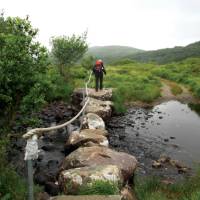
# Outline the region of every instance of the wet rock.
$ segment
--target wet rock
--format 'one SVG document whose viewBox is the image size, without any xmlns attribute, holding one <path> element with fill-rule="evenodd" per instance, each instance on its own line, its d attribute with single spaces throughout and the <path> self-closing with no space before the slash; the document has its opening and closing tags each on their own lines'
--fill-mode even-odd
<svg viewBox="0 0 200 200">
<path fill-rule="evenodd" d="M 168 163 L 170 161 L 170 157 L 164 154 L 163 155 L 162 154 L 158 160 L 158 162 L 163 163 Z"/>
<path fill-rule="evenodd" d="M 111 100 L 112 96 L 112 89 L 104 89 L 102 90 L 97 92 L 93 89 L 92 88 L 88 88 L 89 96 L 96 99 L 100 100 L 105 101 Z M 85 96 L 85 88 L 78 88 L 76 89 L 75 89 L 72 95 L 72 101 L 74 105 L 78 105 L 82 102 L 83 98 L 83 93 Z"/>
<path fill-rule="evenodd" d="M 49 194 L 45 192 L 42 192 L 38 194 L 36 198 L 36 200 L 50 200 L 50 198 Z"/>
<path fill-rule="evenodd" d="M 153 160 L 152 167 L 157 169 L 162 167 L 164 166 L 160 163 L 162 162 L 154 161 Z"/>
<path fill-rule="evenodd" d="M 88 113 L 92 113 L 96 114 L 105 120 L 110 118 L 112 113 L 112 106 L 114 104 L 110 101 L 103 101 L 92 98 L 90 98 L 90 100 L 86 108 L 85 112 Z"/>
<path fill-rule="evenodd" d="M 97 115 L 93 113 L 89 113 L 84 117 L 83 122 L 83 128 L 92 129 L 105 129 L 105 124 L 102 118 Z"/>
<path fill-rule="evenodd" d="M 133 190 L 130 186 L 127 185 L 123 188 L 122 189 L 120 193 L 121 193 L 121 200 L 136 200 L 136 198 Z"/>
<path fill-rule="evenodd" d="M 119 189 L 123 181 L 121 173 L 117 166 L 113 165 L 100 165 L 98 166 L 94 166 L 78 168 L 66 170 L 61 172 L 59 176 L 59 181 L 58 181 L 60 186 L 64 192 L 64 194 L 76 194 L 78 193 L 81 186 L 89 184 L 91 185 L 97 180 L 106 181 L 110 181 L 118 185 Z"/>
<path fill-rule="evenodd" d="M 137 161 L 135 157 L 123 152 L 117 152 L 108 148 L 104 147 L 95 146 L 93 147 L 86 147 L 80 148 L 76 150 L 67 156 L 63 162 L 61 169 L 62 170 L 80 167 L 90 166 L 107 165 L 115 165 L 120 169 L 125 180 L 127 180 L 131 178 L 137 166 Z"/>
<path fill-rule="evenodd" d="M 181 174 L 188 173 L 189 172 L 189 168 L 185 167 L 181 167 L 183 168 L 178 168 L 178 173 Z"/>
<path fill-rule="evenodd" d="M 104 136 L 100 134 L 97 133 L 99 133 L 98 129 L 90 131 L 92 130 L 90 129 L 84 129 L 84 130 L 79 132 L 77 131 L 72 132 L 66 144 L 66 149 L 70 149 L 74 150 L 79 147 L 83 145 L 85 146 L 85 145 L 89 143 L 90 147 L 91 146 L 89 142 L 93 142 L 92 143 L 97 145 L 108 146 L 108 139 Z"/>
<path fill-rule="evenodd" d="M 164 142 L 169 142 L 169 139 L 168 138 L 164 138 Z"/>
<path fill-rule="evenodd" d="M 47 122 L 49 124 L 56 121 L 56 122 L 60 122 L 62 120 L 71 118 L 73 116 L 74 112 L 73 108 L 69 106 L 64 102 L 60 101 L 56 101 L 48 105 L 39 113 L 38 114 L 43 122 Z"/>
<path fill-rule="evenodd" d="M 37 170 L 35 174 L 34 175 L 34 182 L 37 184 L 41 185 L 45 185 L 45 183 L 49 182 L 53 182 L 55 181 L 55 177 L 45 172 L 45 170 Z"/>
<path fill-rule="evenodd" d="M 49 182 L 45 183 L 45 191 L 49 194 L 53 196 L 55 196 L 59 194 L 60 192 L 59 186 L 53 182 Z"/>
<path fill-rule="evenodd" d="M 166 185 L 170 185 L 174 184 L 175 181 L 171 179 L 167 179 L 163 180 L 160 182 Z"/>
<path fill-rule="evenodd" d="M 54 151 L 56 149 L 55 145 L 51 144 L 46 144 L 46 145 L 41 147 L 41 149 L 43 149 L 45 151 Z"/>
</svg>

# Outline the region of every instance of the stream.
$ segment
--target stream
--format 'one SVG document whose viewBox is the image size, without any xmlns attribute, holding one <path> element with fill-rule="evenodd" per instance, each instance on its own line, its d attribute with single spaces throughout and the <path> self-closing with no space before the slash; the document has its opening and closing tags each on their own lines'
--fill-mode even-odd
<svg viewBox="0 0 200 200">
<path fill-rule="evenodd" d="M 110 135 L 109 140 L 112 147 L 117 150 L 124 151 L 133 155 L 137 158 L 140 164 L 139 169 L 139 174 L 146 175 L 157 175 L 165 177 L 176 178 L 183 175 L 177 174 L 177 170 L 171 167 L 167 167 L 160 169 L 156 169 L 152 168 L 152 164 L 153 160 L 157 160 L 163 154 L 168 156 L 173 159 L 179 160 L 189 167 L 193 168 L 196 163 L 200 163 L 200 115 L 195 110 L 199 111 L 199 105 L 190 105 L 181 103 L 177 101 L 169 101 L 156 106 L 151 109 L 135 108 L 130 108 L 124 116 L 117 116 L 112 118 L 107 124 Z"/>
</svg>

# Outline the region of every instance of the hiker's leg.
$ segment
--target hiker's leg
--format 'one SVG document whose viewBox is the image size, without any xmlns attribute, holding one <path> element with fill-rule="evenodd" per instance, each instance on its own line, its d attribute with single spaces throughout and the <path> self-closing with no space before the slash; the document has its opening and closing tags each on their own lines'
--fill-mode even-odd
<svg viewBox="0 0 200 200">
<path fill-rule="evenodd" d="M 100 90 L 104 89 L 103 88 L 103 75 L 101 75 L 100 78 Z"/>
<path fill-rule="evenodd" d="M 97 76 L 95 76 L 95 87 L 96 91 L 98 91 L 99 83 L 99 77 Z"/>
</svg>

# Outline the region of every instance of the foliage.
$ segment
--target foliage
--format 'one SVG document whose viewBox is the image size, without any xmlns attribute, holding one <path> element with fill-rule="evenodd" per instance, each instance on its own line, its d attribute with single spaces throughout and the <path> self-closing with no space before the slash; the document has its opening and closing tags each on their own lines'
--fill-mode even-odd
<svg viewBox="0 0 200 200">
<path fill-rule="evenodd" d="M 119 66 L 124 65 L 137 63 L 133 60 L 129 59 L 123 59 L 116 61 L 112 62 L 112 64 L 110 65 L 115 66 Z"/>
<path fill-rule="evenodd" d="M 148 63 L 146 62 L 154 62 L 158 64 L 164 64 L 172 62 L 184 60 L 184 59 L 193 57 L 196 58 L 200 57 L 200 42 L 195 42 L 197 43 L 194 43 L 184 47 L 178 47 L 163 49 L 152 51 L 143 52 L 135 54 L 129 55 L 123 58 L 128 58 L 136 61 Z"/>
<path fill-rule="evenodd" d="M 0 18 L 0 47 L 1 45 L 0 54 L 0 99 L 1 103 L 0 108 L 7 116 L 10 116 L 16 108 L 20 106 L 21 101 L 26 95 L 30 93 L 33 85 L 36 87 L 37 82 L 37 78 L 39 74 L 44 74 L 46 70 L 47 64 L 47 53 L 45 48 L 40 46 L 40 44 L 34 41 L 34 37 L 35 37 L 37 33 L 37 29 L 32 28 L 30 21 L 28 19 L 14 18 L 9 17 L 5 19 L 2 15 Z M 40 101 L 42 98 L 40 96 Z"/>
<path fill-rule="evenodd" d="M 105 64 L 111 64 L 129 56 L 139 52 L 143 52 L 143 50 L 137 49 L 132 47 L 124 46 L 119 46 L 115 45 L 113 46 L 97 46 L 89 48 L 86 54 L 86 56 L 90 55 L 97 59 L 101 59 L 103 60 Z"/>
<path fill-rule="evenodd" d="M 114 195 L 119 194 L 119 192 L 118 185 L 116 183 L 109 181 L 97 180 L 95 181 L 91 182 L 93 183 L 89 183 L 86 185 L 82 185 L 80 189 L 78 194 L 81 195 Z"/>
<path fill-rule="evenodd" d="M 67 67 L 67 69 L 75 64 L 84 54 L 86 52 L 88 47 L 86 43 L 86 39 L 87 33 L 85 33 L 81 36 L 72 35 L 72 37 L 63 36 L 59 37 L 56 37 L 52 38 L 52 55 L 54 56 L 55 62 L 59 68 L 60 74 L 66 78 L 67 77 L 67 73 L 66 75 L 64 68 Z"/>
<path fill-rule="evenodd" d="M 9 143 L 8 139 L 4 137 L 3 139 L 1 136 L 0 141 L 0 199 L 5 200 L 14 200 L 12 199 L 19 200 L 26 200 L 27 198 L 27 190 L 28 192 L 27 182 L 16 173 L 14 167 L 12 166 L 7 162 L 6 155 L 7 150 Z M 37 193 L 41 191 L 41 190 L 42 189 L 37 186 L 36 185 L 34 189 L 36 197 Z"/>
<path fill-rule="evenodd" d="M 88 70 L 92 70 L 93 67 L 95 62 L 95 58 L 92 56 L 85 56 L 81 61 L 81 65 L 84 69 Z"/>
<path fill-rule="evenodd" d="M 155 75 L 165 79 L 171 80 L 176 82 L 181 83 L 189 87 L 197 97 L 200 97 L 200 59 L 198 58 L 191 58 L 180 62 L 176 62 L 164 65 L 162 65 L 156 68 L 152 69 L 152 73 Z"/>
<path fill-rule="evenodd" d="M 151 177 L 144 179 L 138 178 L 136 179 L 135 190 L 136 195 L 138 199 L 139 200 L 190 200 L 195 200 L 199 199 L 200 195 L 200 171 L 198 170 L 195 176 L 186 179 L 182 182 L 175 183 L 171 185 L 167 185 L 163 183 L 159 179 L 155 177 Z"/>
</svg>

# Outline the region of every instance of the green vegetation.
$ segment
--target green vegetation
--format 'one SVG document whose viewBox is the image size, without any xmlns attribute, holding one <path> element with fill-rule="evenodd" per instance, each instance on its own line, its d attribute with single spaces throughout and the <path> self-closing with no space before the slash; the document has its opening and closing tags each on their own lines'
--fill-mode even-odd
<svg viewBox="0 0 200 200">
<path fill-rule="evenodd" d="M 131 63 L 132 64 L 109 66 L 106 67 L 107 73 L 104 83 L 104 87 L 110 88 L 114 88 L 113 100 L 116 111 L 120 113 L 125 111 L 125 104 L 135 100 L 147 102 L 151 102 L 155 99 L 160 96 L 160 89 L 161 85 L 160 81 L 157 77 L 152 75 L 151 70 L 155 66 L 151 64 L 149 64 Z M 79 80 L 81 79 L 76 79 L 76 86 L 83 86 L 78 84 L 84 82 Z M 89 86 L 94 87 L 94 80 L 93 83 Z M 75 70 L 74 73 L 75 75 Z"/>
<path fill-rule="evenodd" d="M 60 73 L 58 65 L 56 66 L 49 61 L 53 59 L 48 54 L 47 50 L 38 43 L 35 40 L 38 30 L 32 27 L 31 23 L 28 18 L 24 19 L 17 17 L 9 17 L 5 18 L 2 13 L 0 17 L 0 81 L 0 132 L 0 199 L 7 200 L 18 200 L 27 199 L 27 182 L 15 172 L 15 168 L 7 162 L 7 152 L 9 149 L 9 141 L 8 134 L 9 134 L 13 124 L 19 124 L 24 127 L 29 126 L 34 127 L 41 123 L 35 113 L 41 110 L 44 105 L 56 100 L 63 100 L 68 101 L 73 88 L 73 82 L 64 78 Z M 84 37 L 76 36 L 74 34 L 71 38 L 63 37 L 64 45 L 63 49 L 58 45 L 58 52 L 62 49 L 68 57 L 64 64 L 72 66 L 71 65 L 79 59 L 87 49 L 87 45 Z M 54 47 L 57 47 L 55 44 L 60 38 L 54 38 Z M 15 117 L 20 114 L 20 121 Z M 36 193 L 41 190 L 36 188 Z M 57 57 L 58 61 L 60 58 L 58 55 Z M 67 50 L 72 53 L 66 52 Z"/>
<path fill-rule="evenodd" d="M 165 79 L 171 80 L 175 82 L 184 84 L 184 85 L 188 86 L 194 94 L 195 95 L 199 98 L 200 96 L 200 58 L 190 58 L 180 62 L 175 62 L 168 64 L 159 66 L 159 67 L 153 69 L 152 72 L 155 75 Z"/>
<path fill-rule="evenodd" d="M 89 55 L 93 56 L 94 58 L 101 59 L 106 63 L 104 64 L 110 64 L 114 62 L 118 61 L 129 56 L 139 52 L 143 52 L 143 50 L 138 49 L 131 47 L 123 46 L 119 46 L 115 45 L 117 46 L 97 46 L 89 48 L 87 54 L 86 52 L 86 56 Z"/>
<path fill-rule="evenodd" d="M 141 180 L 140 178 L 136 179 L 136 183 L 134 189 L 138 200 L 199 200 L 200 198 L 200 171 L 198 171 L 196 175 L 194 177 L 186 178 L 188 179 L 182 182 L 167 185 L 163 183 L 157 178 L 153 177 L 154 178 L 148 178 Z"/>
<path fill-rule="evenodd" d="M 90 183 L 89 183 L 86 185 L 81 186 L 80 191 L 79 189 L 78 195 L 114 195 L 119 194 L 118 184 L 115 183 L 110 181 L 97 180 Z"/>
<path fill-rule="evenodd" d="M 71 67 L 80 59 L 81 59 L 84 54 L 87 50 L 88 46 L 87 47 L 86 39 L 87 33 L 85 33 L 81 36 L 78 36 L 74 35 L 71 37 L 61 36 L 63 37 L 54 37 L 52 40 L 52 54 L 54 58 L 54 60 L 56 64 L 57 65 L 61 75 L 67 80 L 69 79 L 70 67 Z"/>
<path fill-rule="evenodd" d="M 184 59 L 193 57 L 196 58 L 200 57 L 200 42 L 195 42 L 197 43 L 194 43 L 184 47 L 178 47 L 163 49 L 158 50 L 154 51 L 148 51 L 130 55 L 126 56 L 123 57 L 127 59 L 130 59 L 135 60 L 135 61 L 147 63 L 148 62 L 154 62 L 158 64 L 164 64 L 172 62 L 184 60 Z"/>
<path fill-rule="evenodd" d="M 16 173 L 14 167 L 10 165 L 7 161 L 6 154 L 9 143 L 10 142 L 6 139 L 4 139 L 0 138 L 0 199 L 3 200 L 26 200 L 27 198 L 28 185 L 27 182 Z M 35 186 L 34 190 L 35 192 L 35 196 L 36 196 L 38 192 L 42 191 L 42 190 L 39 186 Z"/>
<path fill-rule="evenodd" d="M 179 84 L 183 85 L 189 88 L 196 97 L 200 98 L 200 58 L 194 58 L 200 56 L 200 42 L 195 43 L 184 47 L 146 52 L 136 49 L 128 47 L 115 46 L 90 48 L 85 58 L 81 60 L 83 54 L 87 51 L 86 34 L 82 36 L 62 37 L 54 37 L 52 40 L 52 52 L 50 53 L 35 40 L 38 30 L 32 27 L 31 22 L 27 19 L 7 17 L 0 15 L 0 75 L 0 141 L 0 199 L 7 200 L 15 199 L 19 200 L 27 198 L 27 185 L 25 180 L 16 173 L 14 167 L 7 162 L 7 151 L 9 147 L 9 140 L 7 136 L 13 123 L 33 127 L 41 123 L 35 113 L 40 111 L 43 106 L 53 101 L 58 100 L 68 101 L 72 92 L 74 87 L 82 87 L 93 65 L 94 59 L 96 57 L 103 59 L 105 63 L 110 63 L 110 65 L 106 66 L 107 72 L 104 83 L 105 87 L 113 88 L 114 91 L 113 98 L 115 108 L 118 113 L 127 111 L 125 105 L 133 101 L 151 102 L 160 96 L 161 82 L 163 81 L 169 85 L 173 94 L 177 95 L 182 93 L 182 89 Z M 196 200 L 200 198 L 200 173 L 198 172 L 196 176 L 182 183 L 168 186 L 161 184 L 159 180 L 153 179 L 137 182 L 135 190 L 138 196 L 139 200 L 166 200 L 170 199 L 183 200 Z M 80 189 L 79 194 L 119 194 L 117 185 L 111 182 L 100 181 L 96 181 L 91 184 L 89 184 Z M 21 122 L 16 119 L 17 113 L 21 115 Z M 199 107 L 191 105 L 191 108 L 199 110 Z M 163 65 L 154 64 L 149 62 L 162 63 Z M 135 60 L 149 63 L 137 63 Z M 94 87 L 94 82 L 89 86 Z M 36 193 L 41 190 L 36 188 Z"/>
</svg>

